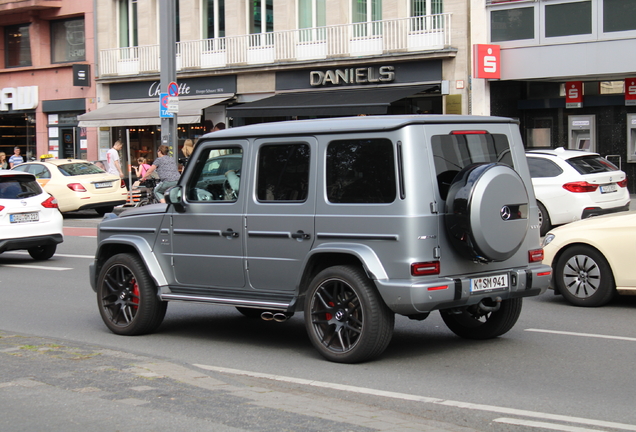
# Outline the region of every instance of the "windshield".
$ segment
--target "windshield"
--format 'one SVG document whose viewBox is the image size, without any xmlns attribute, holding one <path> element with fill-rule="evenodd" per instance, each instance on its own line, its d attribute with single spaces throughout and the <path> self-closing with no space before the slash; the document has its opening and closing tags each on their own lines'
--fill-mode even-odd
<svg viewBox="0 0 636 432">
<path fill-rule="evenodd" d="M 618 171 L 618 168 L 606 159 L 598 155 L 584 156 L 567 159 L 567 161 L 578 173 L 583 174 L 599 173 L 604 172 Z"/>
</svg>

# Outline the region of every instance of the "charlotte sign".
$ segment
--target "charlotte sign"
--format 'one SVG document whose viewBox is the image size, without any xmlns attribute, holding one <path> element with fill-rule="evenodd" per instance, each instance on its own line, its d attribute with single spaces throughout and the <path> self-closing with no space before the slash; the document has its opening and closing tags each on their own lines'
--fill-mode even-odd
<svg viewBox="0 0 636 432">
<path fill-rule="evenodd" d="M 636 106 L 636 78 L 626 78 L 625 81 L 625 106 Z"/>
<path fill-rule="evenodd" d="M 500 45 L 493 45 L 477 44 L 473 46 L 473 75 L 475 78 L 494 79 L 501 79 L 501 66 Z"/>
<path fill-rule="evenodd" d="M 581 108 L 583 105 L 583 85 L 582 81 L 571 81 L 565 83 L 566 108 Z"/>
</svg>

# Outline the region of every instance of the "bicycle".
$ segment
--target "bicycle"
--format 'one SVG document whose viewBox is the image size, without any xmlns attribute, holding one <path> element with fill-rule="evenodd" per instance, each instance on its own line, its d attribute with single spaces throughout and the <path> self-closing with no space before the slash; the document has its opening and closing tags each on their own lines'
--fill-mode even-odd
<svg viewBox="0 0 636 432">
<path fill-rule="evenodd" d="M 159 182 L 159 180 L 150 178 L 138 186 L 139 195 L 139 199 L 135 201 L 134 207 L 139 207 L 151 204 L 159 203 L 154 193 L 154 189 Z"/>
</svg>

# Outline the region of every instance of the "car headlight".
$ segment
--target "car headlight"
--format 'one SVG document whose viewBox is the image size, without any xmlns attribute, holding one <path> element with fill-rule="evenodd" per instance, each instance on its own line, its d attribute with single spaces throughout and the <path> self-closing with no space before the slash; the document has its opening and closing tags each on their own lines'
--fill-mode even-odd
<svg viewBox="0 0 636 432">
<path fill-rule="evenodd" d="M 550 233 L 548 233 L 544 238 L 542 243 L 542 247 L 545 247 L 555 239 L 555 235 Z"/>
</svg>

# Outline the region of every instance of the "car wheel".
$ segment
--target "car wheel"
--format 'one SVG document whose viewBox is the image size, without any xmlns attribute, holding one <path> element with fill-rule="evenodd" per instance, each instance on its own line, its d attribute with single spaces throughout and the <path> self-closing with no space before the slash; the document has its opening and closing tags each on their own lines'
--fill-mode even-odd
<svg viewBox="0 0 636 432">
<path fill-rule="evenodd" d="M 101 216 L 103 216 L 107 213 L 112 213 L 114 209 L 114 206 L 107 206 L 103 207 L 100 207 L 95 209 L 97 213 Z"/>
<path fill-rule="evenodd" d="M 596 307 L 603 305 L 610 301 L 615 294 L 615 285 L 612 271 L 607 261 L 601 253 L 589 246 L 579 245 L 570 248 L 563 252 L 555 265 L 555 284 L 558 291 L 571 303 L 578 306 Z"/>
<path fill-rule="evenodd" d="M 105 324 L 113 333 L 123 335 L 139 335 L 153 332 L 162 323 L 167 307 L 167 302 L 161 301 L 157 295 L 157 288 L 139 257 L 135 255 L 123 253 L 113 256 L 105 263 L 100 272 L 97 287 L 97 300 L 100 313 Z"/>
<path fill-rule="evenodd" d="M 28 252 L 31 257 L 36 260 L 47 260 L 51 258 L 55 254 L 57 246 L 56 244 L 52 245 L 39 246 L 32 248 L 28 249 Z"/>
<path fill-rule="evenodd" d="M 392 337 L 395 316 L 382 300 L 376 288 L 360 267 L 353 266 L 334 266 L 321 271 L 312 281 L 305 298 L 305 321 L 310 340 L 319 352 L 330 361 L 345 363 L 355 363 L 369 360 L 381 354 L 387 347 Z"/>
<path fill-rule="evenodd" d="M 540 237 L 544 237 L 552 227 L 550 217 L 546 209 L 542 203 L 537 201 L 539 215 Z"/>
<path fill-rule="evenodd" d="M 517 172 L 507 165 L 495 163 L 488 164 L 474 164 L 464 168 L 458 173 L 450 187 L 446 201 L 445 226 L 450 242 L 461 255 L 468 259 L 481 262 L 504 261 L 513 256 L 522 245 L 527 233 L 529 225 L 527 214 L 529 200 L 525 184 Z"/>
<path fill-rule="evenodd" d="M 463 338 L 481 340 L 494 338 L 502 335 L 509 331 L 516 323 L 521 312 L 522 306 L 522 298 L 514 298 L 516 299 L 503 300 L 500 305 L 498 310 L 490 311 L 486 311 L 481 309 L 476 305 L 460 309 L 440 310 L 441 317 L 449 329 L 457 335 Z"/>
</svg>

